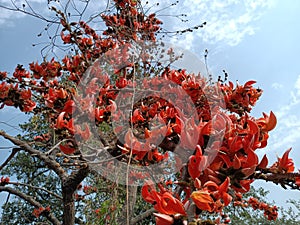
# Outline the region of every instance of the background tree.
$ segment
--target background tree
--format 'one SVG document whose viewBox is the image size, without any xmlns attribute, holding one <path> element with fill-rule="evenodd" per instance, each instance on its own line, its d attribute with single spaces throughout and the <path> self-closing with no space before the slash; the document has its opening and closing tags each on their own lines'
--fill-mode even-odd
<svg viewBox="0 0 300 225">
<path fill-rule="evenodd" d="M 6 192 L 19 198 L 5 204 L 2 220 L 8 223 L 26 224 L 36 222 L 46 222 L 54 224 L 148 224 L 153 214 L 157 224 L 226 224 L 230 221 L 222 212 L 230 203 L 246 207 L 243 195 L 250 190 L 250 184 L 256 179 L 261 179 L 299 190 L 300 175 L 294 172 L 294 165 L 288 150 L 270 167 L 266 156 L 259 160 L 255 151 L 266 146 L 270 131 L 276 127 L 276 117 L 272 112 L 256 119 L 250 115 L 252 108 L 263 92 L 254 86 L 255 81 L 248 81 L 243 85 L 235 84 L 220 77 L 217 82 L 172 66 L 180 56 L 158 39 L 169 33 L 163 29 L 155 13 L 149 13 L 147 3 L 133 0 L 115 0 L 108 3 L 103 11 L 83 20 L 85 12 L 91 1 L 78 2 L 68 1 L 63 5 L 55 0 L 47 3 L 56 16 L 49 19 L 39 14 L 28 5 L 14 5 L 7 10 L 21 11 L 48 22 L 47 27 L 56 26 L 50 45 L 45 48 L 50 52 L 58 48 L 68 53 L 61 57 L 49 58 L 45 56 L 41 63 L 31 62 L 28 69 L 19 64 L 11 76 L 1 71 L 0 100 L 2 107 L 12 106 L 32 116 L 29 122 L 21 127 L 27 131 L 27 135 L 14 137 L 1 130 L 0 135 L 16 146 L 1 168 L 3 176 L 0 183 L 0 192 Z M 261 202 L 253 198 L 246 203 L 261 209 L 268 220 L 276 220 L 277 208 Z M 202 27 L 205 24 L 175 32 L 181 34 Z M 89 24 L 93 21 L 97 23 L 93 29 Z M 14 182 L 9 177 L 19 180 Z"/>
<path fill-rule="evenodd" d="M 274 225 L 285 224 L 294 225 L 298 224 L 300 219 L 299 200 L 287 200 L 287 202 L 291 204 L 288 208 L 278 207 L 278 213 L 279 215 L 277 220 L 271 221 L 266 220 L 263 210 L 261 210 L 258 208 L 253 208 L 251 204 L 249 204 L 249 200 L 254 198 L 258 200 L 262 204 L 274 205 L 276 203 L 268 201 L 268 196 L 269 192 L 260 187 L 261 188 L 251 188 L 249 192 L 245 196 L 246 201 L 244 207 L 241 207 L 241 205 L 235 205 L 233 204 L 229 207 L 224 210 L 225 214 L 231 219 L 231 224 L 242 224 L 240 225 L 249 224 L 270 224 Z"/>
</svg>

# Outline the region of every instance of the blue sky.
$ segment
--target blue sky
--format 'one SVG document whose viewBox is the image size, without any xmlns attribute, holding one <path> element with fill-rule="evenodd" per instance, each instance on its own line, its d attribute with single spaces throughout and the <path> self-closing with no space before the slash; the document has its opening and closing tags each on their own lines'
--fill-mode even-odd
<svg viewBox="0 0 300 225">
<path fill-rule="evenodd" d="M 295 160 L 296 168 L 300 168 L 300 60 L 300 13 L 300 1 L 289 0 L 285 1 L 273 0 L 192 0 L 186 0 L 179 3 L 180 7 L 168 8 L 167 14 L 185 13 L 189 15 L 189 22 L 183 24 L 174 18 L 167 17 L 167 27 L 175 29 L 184 26 L 194 26 L 206 21 L 207 25 L 195 33 L 191 33 L 171 40 L 175 43 L 202 57 L 205 48 L 209 50 L 208 62 L 211 73 L 216 76 L 221 75 L 224 68 L 232 81 L 238 80 L 242 83 L 248 80 L 257 80 L 258 86 L 264 90 L 264 94 L 253 111 L 254 116 L 260 116 L 262 112 L 274 111 L 278 119 L 277 128 L 271 132 L 268 147 L 259 151 L 260 156 L 266 153 L 272 161 L 276 160 L 276 155 L 281 156 L 286 149 L 293 147 L 291 155 Z M 44 27 L 39 20 L 0 9 L 0 70 L 12 72 L 16 64 L 27 64 L 33 61 L 40 60 L 40 47 L 32 47 L 32 44 L 42 42 L 37 36 Z M 270 198 L 282 205 L 287 198 L 300 198 L 299 192 L 293 191 L 280 192 L 281 188 L 274 185 L 256 182 L 271 191 Z M 23 119 L 20 115 L 7 108 L 0 112 L 0 121 L 14 125 Z M 33 0 L 34 4 L 42 11 L 46 1 L 42 0 Z M 14 135 L 18 131 L 1 123 L 0 127 Z M 8 153 L 0 149 L 0 160 Z M 8 1 L 0 0 L 0 5 Z M 166 4 L 176 1 L 166 0 Z M 166 10 L 159 13 L 166 14 Z"/>
</svg>

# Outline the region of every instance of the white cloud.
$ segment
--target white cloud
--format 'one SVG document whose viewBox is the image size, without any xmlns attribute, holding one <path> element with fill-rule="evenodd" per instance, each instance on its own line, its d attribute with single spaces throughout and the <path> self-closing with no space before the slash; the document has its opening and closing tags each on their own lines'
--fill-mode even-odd
<svg viewBox="0 0 300 225">
<path fill-rule="evenodd" d="M 7 26 L 11 26 L 14 24 L 10 21 L 12 17 L 17 18 L 17 16 L 13 14 L 16 14 L 11 11 L 8 11 L 0 8 L 0 26 L 4 26 L 3 25 Z M 21 15 L 18 15 L 18 17 L 21 17 Z"/>
<path fill-rule="evenodd" d="M 294 87 L 290 93 L 290 98 L 288 104 L 283 106 L 279 106 L 279 109 L 275 113 L 278 122 L 276 128 L 273 132 L 272 130 L 269 146 L 268 148 L 276 152 L 281 152 L 286 149 L 295 145 L 295 144 L 299 146 L 300 142 L 300 113 L 299 109 L 300 105 L 300 74 L 295 83 Z M 275 88 L 279 87 L 282 88 L 282 85 L 275 83 L 271 86 Z"/>
<path fill-rule="evenodd" d="M 258 27 L 256 27 L 254 22 L 261 18 L 264 13 L 274 4 L 274 0 L 246 0 L 242 1 L 236 0 L 184 0 L 183 7 L 179 9 L 182 12 L 187 12 L 190 26 L 194 26 L 206 21 L 207 25 L 202 29 L 196 32 L 194 32 L 192 36 L 194 41 L 200 38 L 207 43 L 211 44 L 222 43 L 232 46 L 239 44 L 245 36 L 254 34 Z M 185 25 L 178 22 L 174 27 L 176 29 Z M 191 38 L 187 36 L 188 42 L 191 43 Z M 180 36 L 178 39 L 182 42 L 184 42 Z"/>
<path fill-rule="evenodd" d="M 283 85 L 279 83 L 275 82 L 276 83 L 272 83 L 271 87 L 275 89 L 276 90 L 282 89 L 283 87 Z"/>
<path fill-rule="evenodd" d="M 26 14 L 16 10 L 8 10 L 10 9 L 14 9 L 25 10 L 30 11 L 30 6 L 29 8 L 28 4 L 34 8 L 32 9 L 36 9 L 37 12 L 41 13 L 40 7 L 39 7 L 42 3 L 44 7 L 47 2 L 44 0 L 27 0 L 27 2 L 23 0 L 11 1 L 4 0 L 0 0 L 0 26 L 13 26 L 14 24 L 14 19 L 18 19 L 23 18 Z"/>
<path fill-rule="evenodd" d="M 297 79 L 294 87 L 296 91 L 296 96 L 300 97 L 300 74 Z"/>
<path fill-rule="evenodd" d="M 4 0 L 0 0 L 0 26 L 10 26 L 14 25 L 14 20 L 16 19 L 23 18 L 26 14 L 20 11 L 24 10 L 32 14 L 36 13 L 41 15 L 41 16 L 45 17 L 49 16 L 50 21 L 55 13 L 48 9 L 53 6 L 59 10 L 64 11 L 67 4 L 68 6 L 68 13 L 71 13 L 77 19 L 79 18 L 78 13 L 84 11 L 88 17 L 104 10 L 107 5 L 107 1 L 91 0 L 88 2 L 88 6 L 89 7 L 85 8 L 87 2 L 83 1 L 70 1 L 68 0 L 52 1 L 48 4 L 46 0 L 16 0 L 12 1 Z M 20 10 L 8 10 L 11 9 L 18 9 Z M 112 4 L 112 1 L 108 1 Z M 31 11 L 34 10 L 34 12 Z"/>
<path fill-rule="evenodd" d="M 158 6 L 154 6 L 158 2 L 155 0 L 150 0 L 146 7 L 153 6 L 150 11 L 156 11 L 165 7 L 166 9 L 159 12 L 158 14 L 169 14 L 169 17 L 162 17 L 162 19 L 166 19 L 166 23 L 171 22 L 167 26 L 172 28 L 172 30 L 181 30 L 185 27 L 190 27 L 199 25 L 206 20 L 207 24 L 204 28 L 192 33 L 187 33 L 186 35 L 175 38 L 173 42 L 184 44 L 185 48 L 190 48 L 197 39 L 201 39 L 207 43 L 212 44 L 221 42 L 233 46 L 239 44 L 245 36 L 254 34 L 257 28 L 254 24 L 264 13 L 268 9 L 271 7 L 275 0 L 201 0 L 185 0 L 180 2 L 177 6 L 171 7 L 167 7 L 176 1 L 170 0 L 166 0 Z M 11 24 L 13 19 L 23 16 L 21 13 L 10 12 L 0 8 L 0 25 Z M 36 7 L 42 7 L 47 11 L 46 0 L 28 0 L 28 2 Z M 170 15 L 178 15 L 183 13 L 187 13 L 189 22 L 187 23 L 182 23 Z M 100 4 L 103 8 L 107 1 L 91 1 L 90 6 L 90 10 L 96 10 Z M 0 5 L 6 5 L 10 3 L 10 1 L 4 0 L 0 0 Z M 22 7 L 24 0 L 17 0 L 16 2 L 18 6 Z M 60 5 L 64 5 L 64 1 L 62 0 Z"/>
</svg>

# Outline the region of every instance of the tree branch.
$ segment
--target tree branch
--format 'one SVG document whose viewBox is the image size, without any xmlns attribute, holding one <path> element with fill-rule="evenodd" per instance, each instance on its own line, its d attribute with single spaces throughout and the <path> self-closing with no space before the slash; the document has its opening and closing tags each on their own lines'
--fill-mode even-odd
<svg viewBox="0 0 300 225">
<path fill-rule="evenodd" d="M 87 165 L 87 167 L 79 169 L 79 170 L 72 172 L 69 176 L 65 177 L 62 180 L 62 187 L 66 189 L 68 189 L 69 192 L 74 192 L 77 188 L 78 186 L 89 173 L 90 171 L 89 167 Z"/>
<path fill-rule="evenodd" d="M 0 171 L 4 168 L 15 155 L 20 149 L 18 148 L 13 148 L 11 153 L 2 165 L 0 165 Z"/>
<path fill-rule="evenodd" d="M 42 187 L 39 187 L 28 184 L 16 182 L 9 182 L 9 184 L 10 184 L 18 186 L 24 186 L 35 189 L 41 190 L 46 192 L 51 195 L 52 195 L 57 198 L 61 200 L 62 200 L 62 197 L 59 195 L 46 189 Z"/>
<path fill-rule="evenodd" d="M 43 207 L 42 205 L 33 198 L 32 197 L 25 194 L 17 190 L 10 187 L 4 186 L 0 186 L 0 192 L 4 192 L 3 191 L 7 192 L 11 194 L 13 194 L 19 197 L 25 201 L 29 203 L 33 206 L 37 208 L 39 208 Z M 49 212 L 45 212 L 41 214 L 41 215 L 45 216 L 52 224 L 57 225 L 61 225 L 60 221 L 51 213 Z"/>
<path fill-rule="evenodd" d="M 300 190 L 300 188 L 299 186 L 295 184 L 295 179 L 296 177 L 300 177 L 300 173 L 287 173 L 283 174 L 275 173 L 266 173 L 260 172 L 262 173 L 255 173 L 254 176 L 255 179 L 259 179 L 264 180 L 268 182 L 272 182 L 278 185 L 279 184 L 285 189 L 287 189 L 286 186 L 296 190 Z"/>
<path fill-rule="evenodd" d="M 144 212 L 138 216 L 132 219 L 130 223 L 132 225 L 133 225 L 152 215 L 155 211 L 155 209 L 153 208 L 150 209 Z"/>
<path fill-rule="evenodd" d="M 22 9 L 14 4 L 13 6 L 14 8 L 2 5 L 0 5 L 0 8 L 2 8 L 6 10 L 16 12 L 20 12 L 25 14 L 36 18 L 44 21 L 49 23 L 53 23 L 60 24 L 59 21 L 53 19 L 49 19 L 34 11 L 30 12 L 23 9 Z"/>
<path fill-rule="evenodd" d="M 27 143 L 26 142 L 14 137 L 9 135 L 3 131 L 0 131 L 0 136 L 4 136 L 3 137 L 21 148 L 26 152 L 38 158 L 42 161 L 51 169 L 62 179 L 63 179 L 68 176 L 67 175 L 66 173 L 54 159 L 52 159 L 42 152 L 33 148 Z"/>
</svg>

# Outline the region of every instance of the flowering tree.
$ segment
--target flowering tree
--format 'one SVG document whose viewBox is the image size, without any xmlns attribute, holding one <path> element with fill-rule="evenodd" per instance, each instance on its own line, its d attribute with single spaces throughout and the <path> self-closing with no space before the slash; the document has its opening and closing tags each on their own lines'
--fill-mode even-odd
<svg viewBox="0 0 300 225">
<path fill-rule="evenodd" d="M 229 206 L 224 209 L 226 215 L 230 217 L 232 224 L 237 224 L 241 225 L 250 224 L 262 224 L 275 225 L 280 224 L 295 225 L 299 223 L 300 217 L 300 209 L 299 200 L 294 200 L 290 199 L 290 200 L 285 201 L 291 205 L 288 207 L 278 207 L 278 214 L 280 215 L 276 220 L 272 220 L 266 221 L 264 214 L 264 212 L 260 210 L 261 207 L 256 208 L 251 204 L 245 204 L 244 207 L 240 207 L 233 205 Z M 243 196 L 246 197 L 246 195 L 249 200 L 253 201 L 254 197 L 258 202 L 266 203 L 272 205 L 272 203 L 267 203 L 269 202 L 267 198 L 270 191 L 266 191 L 263 187 L 255 188 L 251 187 L 250 191 Z"/>
<path fill-rule="evenodd" d="M 69 0 L 64 8 L 59 8 L 55 1 L 49 1 L 50 8 L 58 17 L 50 22 L 57 25 L 59 32 L 54 35 L 56 41 L 52 43 L 51 48 L 58 47 L 70 53 L 60 57 L 30 63 L 28 69 L 19 64 L 11 76 L 6 72 L 0 72 L 0 97 L 1 107 L 13 107 L 32 116 L 29 122 L 22 127 L 31 133 L 25 137 L 14 137 L 1 130 L 0 135 L 15 145 L 10 156 L 1 166 L 1 170 L 15 161 L 14 157 L 25 157 L 32 166 L 40 169 L 28 183 L 18 183 L 4 175 L 0 182 L 0 192 L 7 192 L 20 198 L 34 208 L 31 213 L 37 218 L 41 218 L 53 224 L 97 223 L 106 224 L 137 224 L 153 214 L 157 225 L 180 224 L 228 224 L 231 220 L 222 212 L 230 203 L 240 207 L 250 205 L 255 209 L 262 209 L 267 220 L 277 219 L 277 208 L 261 202 L 254 198 L 244 199 L 244 194 L 249 192 L 251 183 L 258 179 L 269 181 L 294 189 L 300 189 L 300 174 L 295 172 L 293 160 L 289 156 L 290 148 L 274 163 L 269 165 L 267 157 L 258 158 L 257 151 L 266 147 L 270 131 L 276 127 L 276 118 L 273 112 L 263 114 L 261 118 L 251 117 L 251 110 L 261 95 L 263 90 L 254 87 L 256 81 L 249 81 L 242 85 L 225 80 L 208 78 L 173 66 L 183 56 L 160 40 L 167 34 L 155 13 L 149 13 L 139 0 L 116 0 L 108 2 L 106 10 L 96 16 L 83 21 L 82 14 L 75 21 L 68 11 Z M 50 176 L 54 183 L 39 188 L 34 179 L 45 179 Z M 22 11 L 44 20 L 49 21 L 32 10 L 28 11 L 15 5 L 11 10 Z M 92 28 L 88 23 L 99 17 L 105 22 L 105 27 L 98 22 L 98 27 Z M 21 185 L 42 193 L 38 196 L 17 187 Z M 199 28 L 201 25 L 174 33 L 189 32 Z M 144 202 L 150 203 L 151 208 L 141 203 L 140 192 Z M 36 121 L 45 125 L 37 129 Z M 88 212 L 84 213 L 82 207 L 86 207 Z M 86 8 L 90 1 L 85 1 Z"/>
</svg>

